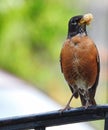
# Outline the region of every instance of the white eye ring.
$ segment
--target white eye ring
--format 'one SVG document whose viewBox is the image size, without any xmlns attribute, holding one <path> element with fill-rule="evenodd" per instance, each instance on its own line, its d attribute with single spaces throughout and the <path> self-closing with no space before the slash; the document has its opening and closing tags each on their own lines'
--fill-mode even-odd
<svg viewBox="0 0 108 130">
<path fill-rule="evenodd" d="M 78 23 L 74 22 L 70 24 L 75 25 Z"/>
</svg>

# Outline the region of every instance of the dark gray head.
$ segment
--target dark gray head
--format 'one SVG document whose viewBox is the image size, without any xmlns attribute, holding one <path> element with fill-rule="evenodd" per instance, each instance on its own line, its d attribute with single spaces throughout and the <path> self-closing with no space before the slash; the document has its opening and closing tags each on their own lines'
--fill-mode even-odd
<svg viewBox="0 0 108 130">
<path fill-rule="evenodd" d="M 70 38 L 78 34 L 86 33 L 84 34 L 87 35 L 86 29 L 86 25 L 85 22 L 81 23 L 80 22 L 83 18 L 85 16 L 81 15 L 77 15 L 79 16 L 75 16 L 70 19 L 68 25 L 68 38 Z"/>
</svg>

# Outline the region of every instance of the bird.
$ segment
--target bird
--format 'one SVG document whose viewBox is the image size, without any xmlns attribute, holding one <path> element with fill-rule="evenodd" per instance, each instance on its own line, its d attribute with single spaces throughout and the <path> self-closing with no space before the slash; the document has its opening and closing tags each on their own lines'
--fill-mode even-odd
<svg viewBox="0 0 108 130">
<path fill-rule="evenodd" d="M 73 97 L 76 98 L 80 97 L 82 107 L 87 108 L 94 105 L 95 106 L 96 105 L 95 96 L 96 90 L 98 85 L 100 72 L 100 62 L 99 53 L 97 48 L 93 40 L 89 37 L 87 32 L 86 30 L 86 26 L 90 24 L 93 18 L 93 15 L 90 13 L 89 13 L 82 15 L 78 15 L 71 18 L 68 23 L 68 30 L 67 37 L 62 47 L 60 54 L 60 58 L 61 72 L 62 72 L 67 83 L 72 93 L 72 94 L 68 102 L 63 110 L 68 110 L 72 107 L 70 107 L 71 100 L 72 102 Z"/>
</svg>

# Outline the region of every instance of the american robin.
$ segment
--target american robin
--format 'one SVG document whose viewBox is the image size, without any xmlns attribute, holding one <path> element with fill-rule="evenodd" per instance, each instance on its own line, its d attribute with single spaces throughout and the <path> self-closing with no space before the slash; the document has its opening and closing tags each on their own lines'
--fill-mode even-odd
<svg viewBox="0 0 108 130">
<path fill-rule="evenodd" d="M 65 110 L 70 108 L 70 103 L 73 97 L 78 98 L 80 95 L 81 102 L 83 107 L 87 108 L 92 105 L 96 105 L 96 102 L 94 98 L 96 90 L 98 84 L 100 68 L 100 63 L 98 51 L 92 39 L 87 35 L 86 26 L 87 24 L 88 26 L 93 18 L 93 15 L 91 14 L 86 14 L 84 15 L 80 15 L 73 17 L 69 20 L 68 27 L 68 31 L 67 38 L 63 45 L 60 56 L 61 70 L 71 90 L 72 94 L 72 95 L 65 108 L 63 109 Z"/>
</svg>

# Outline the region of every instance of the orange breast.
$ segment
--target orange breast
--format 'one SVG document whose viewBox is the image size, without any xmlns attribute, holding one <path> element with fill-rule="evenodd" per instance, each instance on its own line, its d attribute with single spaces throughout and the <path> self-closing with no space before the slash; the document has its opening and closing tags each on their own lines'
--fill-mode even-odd
<svg viewBox="0 0 108 130">
<path fill-rule="evenodd" d="M 63 46 L 61 53 L 61 60 L 62 68 L 64 75 L 65 78 L 69 84 L 73 85 L 75 84 L 77 80 L 81 80 L 85 82 L 88 87 L 92 86 L 94 83 L 96 79 L 97 73 L 97 55 L 98 53 L 96 48 L 94 44 L 93 45 L 93 41 L 86 36 L 80 37 L 81 36 L 77 36 L 71 39 L 67 39 Z"/>
</svg>

